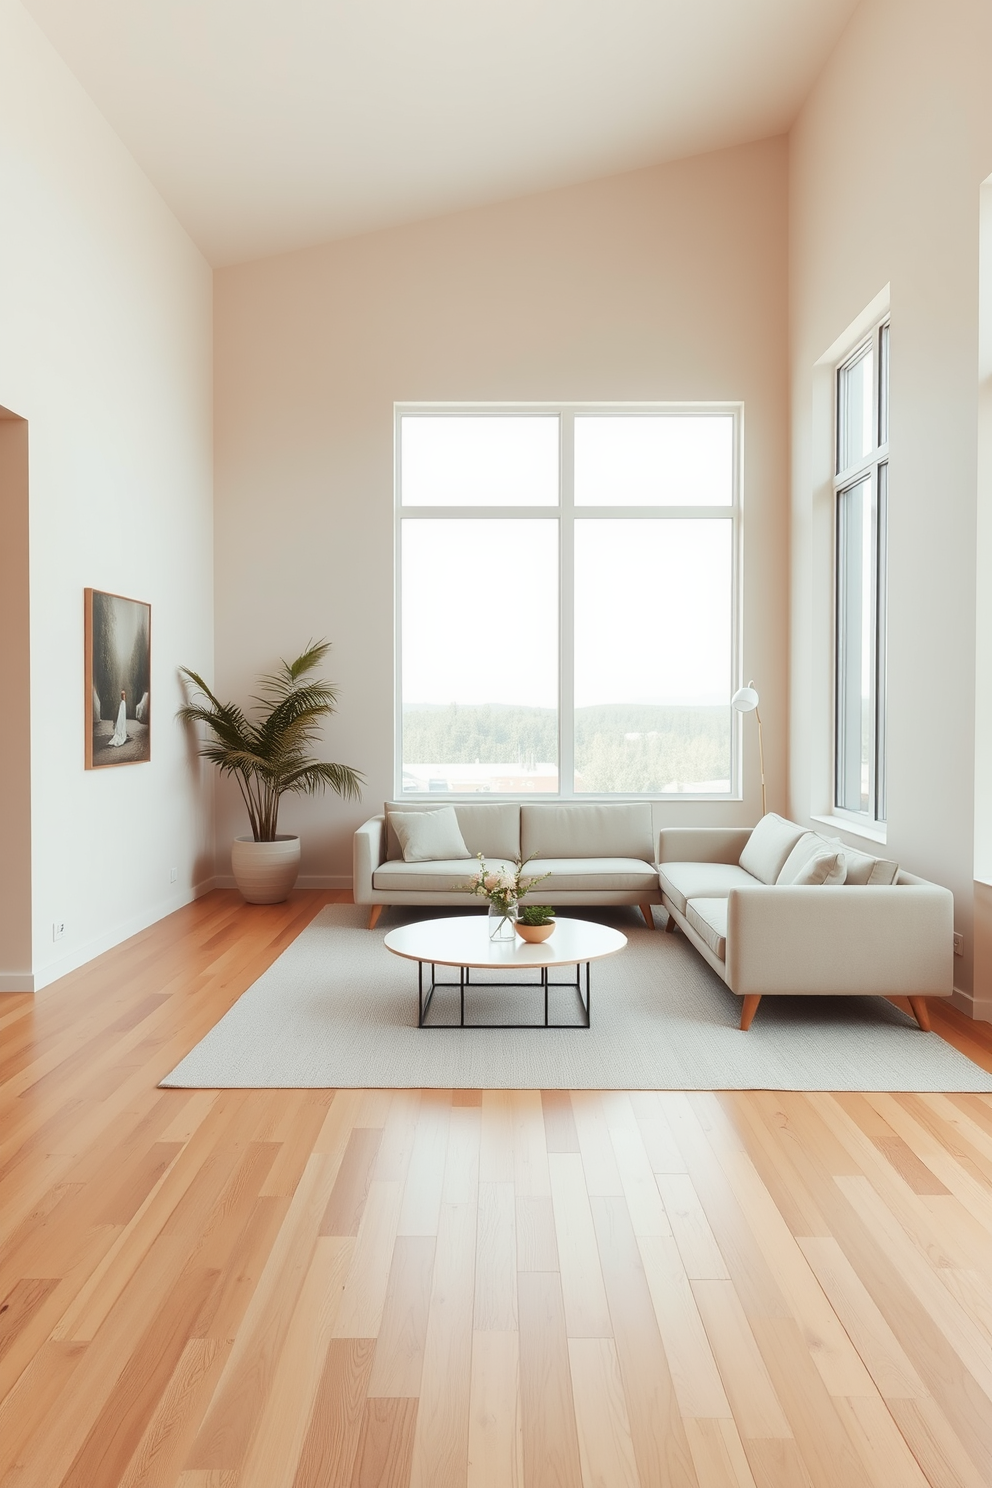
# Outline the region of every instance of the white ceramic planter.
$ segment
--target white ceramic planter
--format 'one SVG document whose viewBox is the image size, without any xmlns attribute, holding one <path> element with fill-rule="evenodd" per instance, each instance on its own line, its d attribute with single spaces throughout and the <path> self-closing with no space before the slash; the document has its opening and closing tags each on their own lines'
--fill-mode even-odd
<svg viewBox="0 0 992 1488">
<path fill-rule="evenodd" d="M 298 876 L 301 853 L 299 837 L 279 834 L 272 842 L 257 842 L 251 837 L 237 837 L 232 845 L 232 869 L 238 888 L 245 900 L 251 903 L 273 903 L 285 901 L 292 889 Z"/>
</svg>

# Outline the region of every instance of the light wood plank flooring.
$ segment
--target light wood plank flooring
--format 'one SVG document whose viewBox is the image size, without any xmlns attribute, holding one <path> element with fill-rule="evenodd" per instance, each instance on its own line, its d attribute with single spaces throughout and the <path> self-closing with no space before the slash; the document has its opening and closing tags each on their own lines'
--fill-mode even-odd
<svg viewBox="0 0 992 1488">
<path fill-rule="evenodd" d="M 156 1083 L 333 895 L 302 895 L 284 906 L 247 907 L 232 893 L 216 892 L 37 995 L 0 997 L 0 1485 L 4 1488 L 407 1488 L 984 1488 L 992 1481 L 992 1098 L 974 1096 L 417 1091 L 160 1092 Z M 990 1068 L 991 1030 L 937 1006 L 934 1027 Z"/>
</svg>

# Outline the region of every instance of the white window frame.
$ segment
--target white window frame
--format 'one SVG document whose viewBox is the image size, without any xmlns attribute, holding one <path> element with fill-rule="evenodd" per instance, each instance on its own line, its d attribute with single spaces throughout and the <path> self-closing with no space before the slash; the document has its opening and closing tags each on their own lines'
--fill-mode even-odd
<svg viewBox="0 0 992 1488">
<path fill-rule="evenodd" d="M 741 715 L 731 710 L 731 786 L 727 793 L 679 792 L 576 792 L 574 788 L 574 638 L 571 620 L 574 610 L 574 526 L 581 520 L 729 520 L 731 527 L 731 679 L 741 677 L 743 469 L 743 404 L 739 402 L 525 403 L 395 403 L 394 412 L 394 799 L 442 801 L 426 792 L 403 792 L 402 695 L 402 521 L 412 520 L 494 519 L 559 521 L 559 593 L 558 792 L 533 793 L 533 800 L 654 800 L 666 802 L 741 801 Z M 596 414 L 626 416 L 669 414 L 728 415 L 733 419 L 733 486 L 730 506 L 576 506 L 574 499 L 574 418 Z M 404 416 L 457 417 L 555 415 L 559 420 L 559 502 L 557 506 L 403 506 L 401 486 L 401 421 Z M 472 794 L 445 792 L 444 801 L 477 799 Z M 485 797 L 492 801 L 520 799 L 515 794 L 493 792 Z M 668 641 L 659 635 L 655 644 L 661 649 Z"/>
<path fill-rule="evenodd" d="M 890 354 L 890 317 L 886 312 L 834 367 L 833 468 L 833 608 L 831 814 L 884 837 L 886 826 L 886 761 L 887 557 L 889 449 L 888 367 Z M 841 668 L 844 608 L 841 602 L 843 579 L 840 534 L 842 496 L 867 480 L 870 485 L 871 515 L 871 616 L 869 770 L 867 810 L 854 811 L 839 801 L 841 764 L 840 744 L 844 722 L 844 689 Z M 872 412 L 873 448 L 864 456 L 840 470 L 843 433 L 840 389 L 842 374 L 859 360 L 869 345 L 874 349 Z M 883 424 L 882 389 L 886 395 Z"/>
</svg>

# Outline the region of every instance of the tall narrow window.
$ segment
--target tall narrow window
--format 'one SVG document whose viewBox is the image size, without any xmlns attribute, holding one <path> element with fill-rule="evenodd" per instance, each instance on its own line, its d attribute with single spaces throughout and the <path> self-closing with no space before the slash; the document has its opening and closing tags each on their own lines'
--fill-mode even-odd
<svg viewBox="0 0 992 1488">
<path fill-rule="evenodd" d="M 735 784 L 735 735 L 729 701 L 735 674 L 739 424 L 736 408 L 613 409 L 563 406 L 525 410 L 402 409 L 397 415 L 398 659 L 397 791 L 410 794 L 431 792 L 730 796 Z"/>
<path fill-rule="evenodd" d="M 886 549 L 888 477 L 888 398 L 889 324 L 883 321 L 837 369 L 836 397 L 837 419 L 835 494 L 836 498 L 835 649 L 835 808 L 874 823 L 886 821 L 885 783 Z"/>
</svg>

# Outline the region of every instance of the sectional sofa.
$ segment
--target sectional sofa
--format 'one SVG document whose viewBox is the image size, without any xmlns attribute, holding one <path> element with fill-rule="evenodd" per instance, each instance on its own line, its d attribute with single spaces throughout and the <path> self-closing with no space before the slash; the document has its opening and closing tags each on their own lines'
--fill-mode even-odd
<svg viewBox="0 0 992 1488">
<path fill-rule="evenodd" d="M 763 995 L 897 995 L 907 998 L 922 1029 L 929 1028 L 925 998 L 950 995 L 953 989 L 953 899 L 949 890 L 909 874 L 892 861 L 858 851 L 769 812 L 755 828 L 664 828 L 655 842 L 649 803 L 554 802 L 550 803 L 452 802 L 458 849 L 451 856 L 405 854 L 400 840 L 412 812 L 438 812 L 437 802 L 387 802 L 383 813 L 362 824 L 354 838 L 354 890 L 356 902 L 370 907 L 370 930 L 387 905 L 466 906 L 465 889 L 481 852 L 491 866 L 509 866 L 519 857 L 532 859 L 533 873 L 549 873 L 529 897 L 563 909 L 571 905 L 637 905 L 653 929 L 653 905 L 664 905 L 669 932 L 679 929 L 742 1002 L 741 1028 L 747 1030 Z"/>
</svg>

